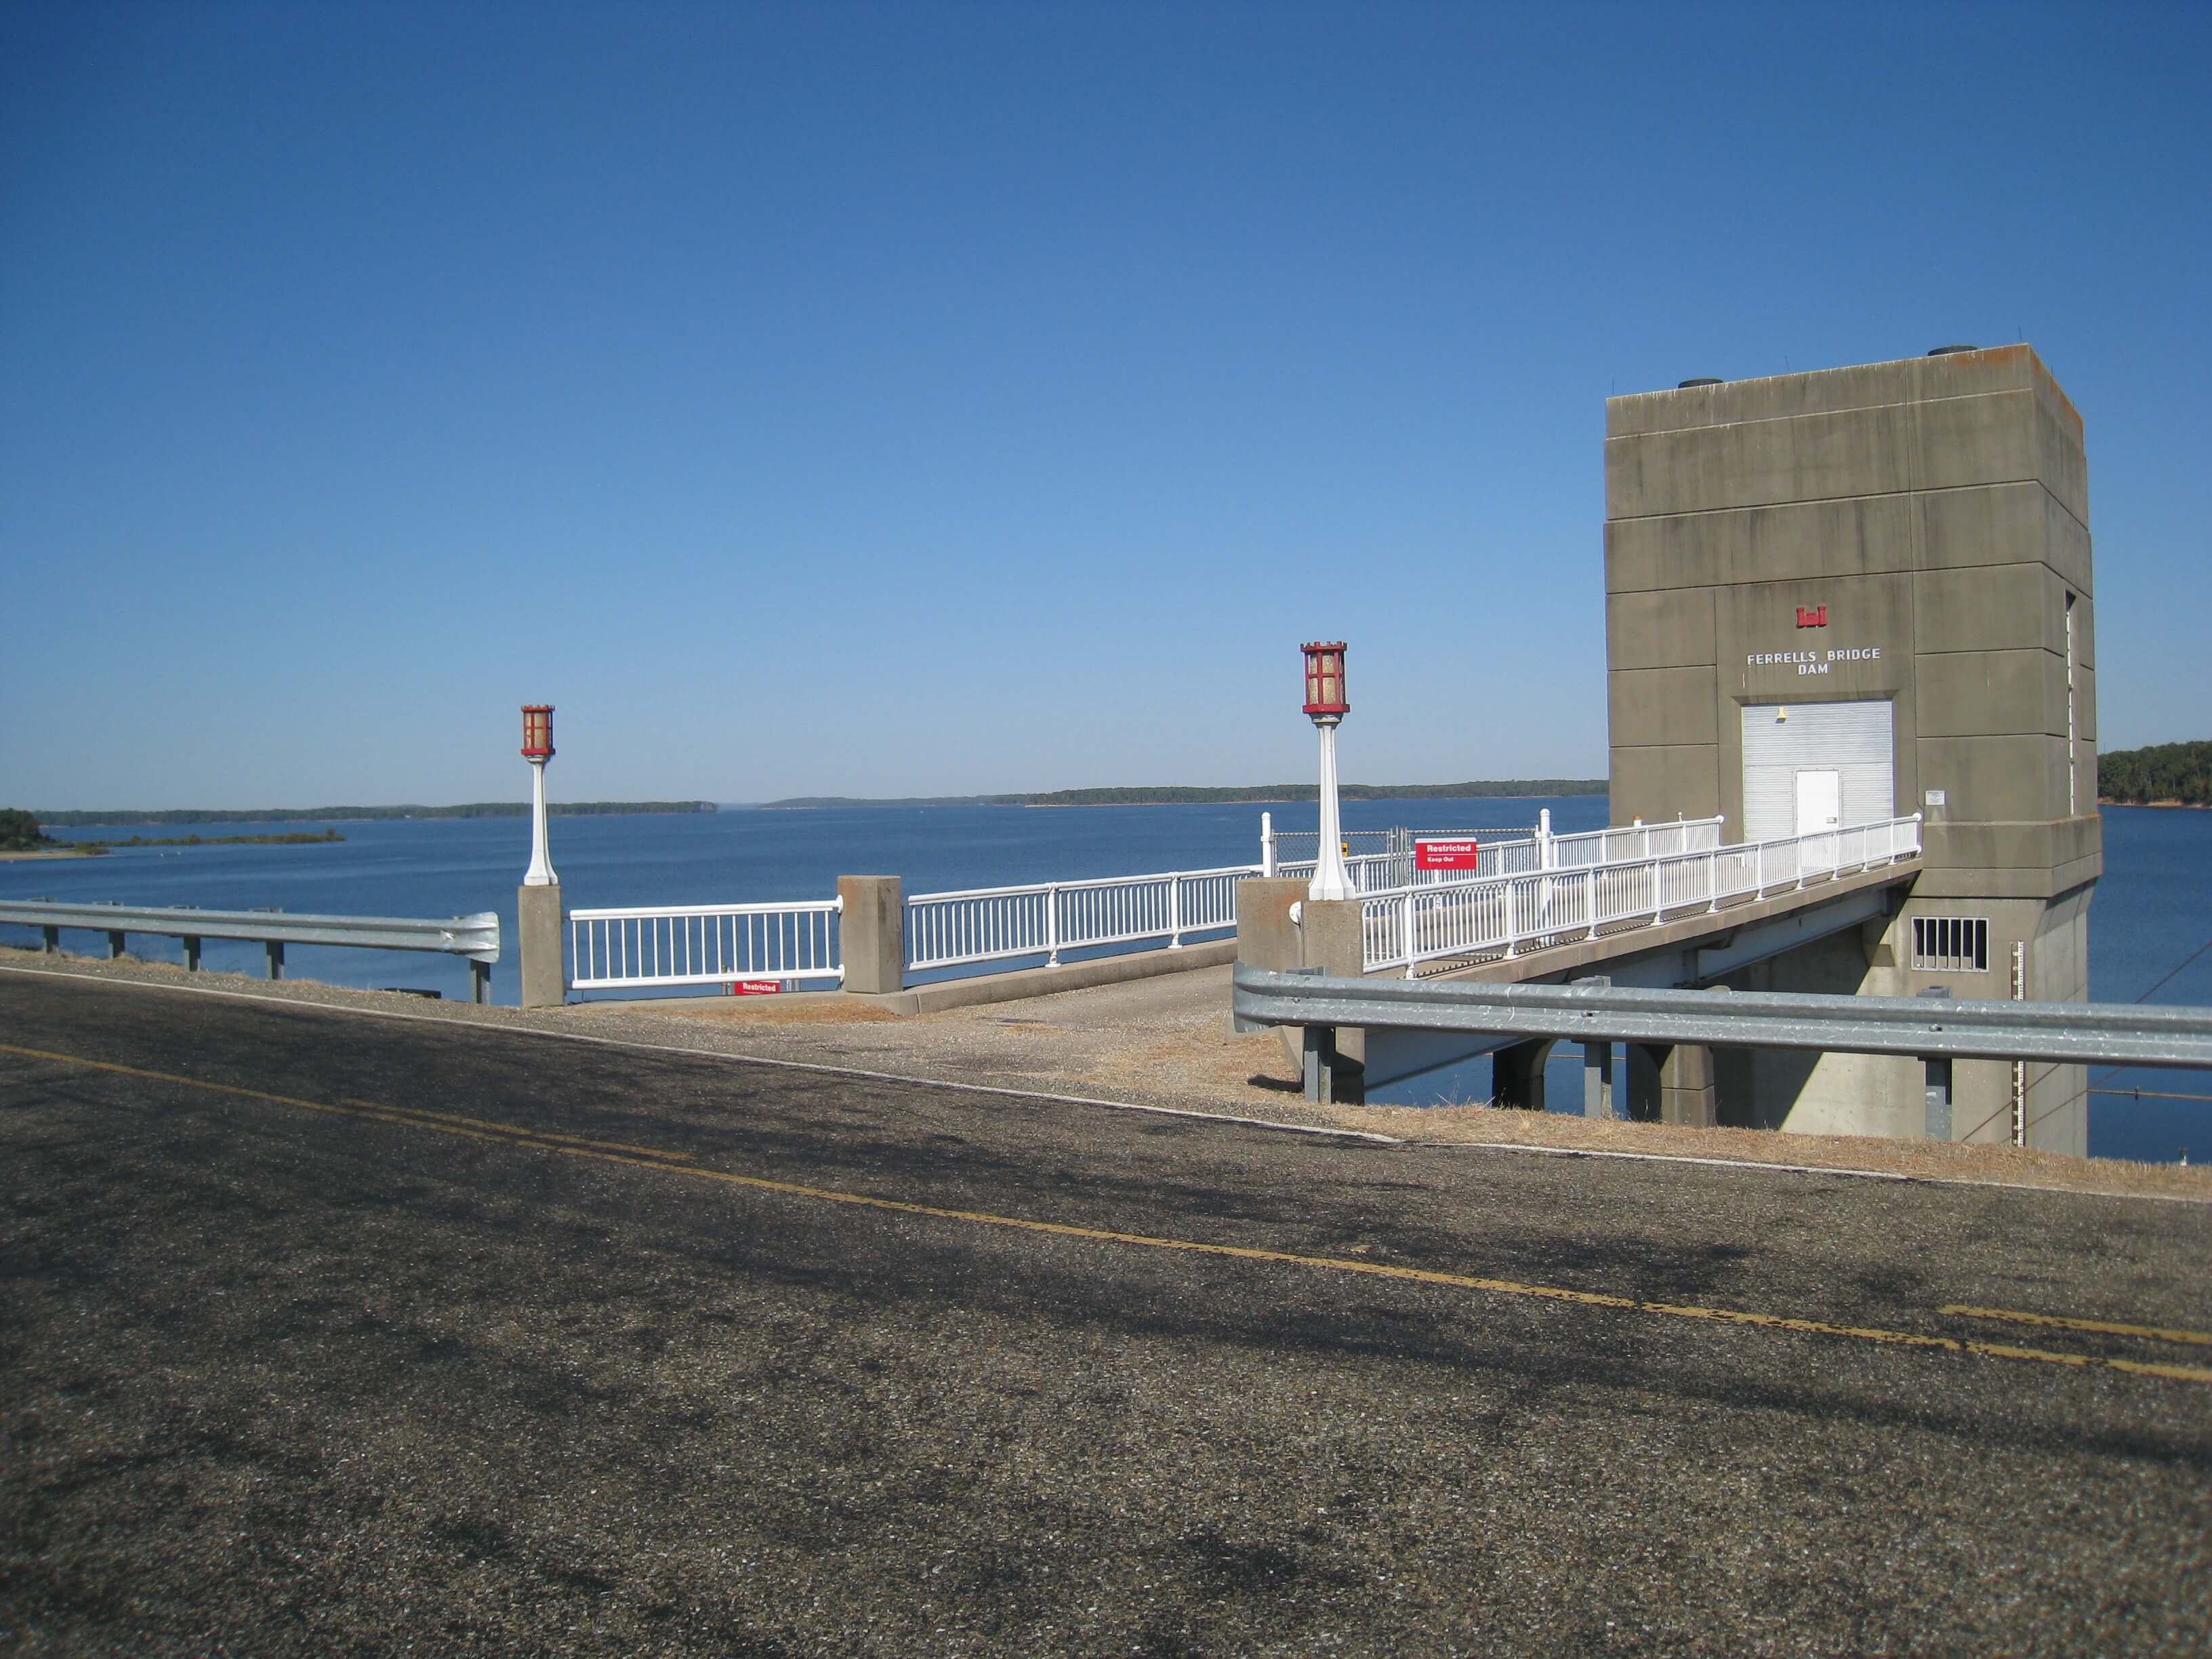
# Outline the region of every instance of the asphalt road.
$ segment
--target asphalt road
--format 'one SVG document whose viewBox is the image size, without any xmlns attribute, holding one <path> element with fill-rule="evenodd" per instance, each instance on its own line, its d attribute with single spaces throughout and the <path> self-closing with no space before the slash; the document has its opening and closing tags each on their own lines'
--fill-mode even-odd
<svg viewBox="0 0 2212 1659">
<path fill-rule="evenodd" d="M 0 1650 L 23 1653 L 1195 1654 L 2203 1653 L 2212 1620 L 2212 1218 L 2203 1206 L 1375 1143 L 106 983 L 0 973 L 0 1178 L 7 1200 L 0 1382 Z M 2159 1336 L 1944 1313 L 1961 1306 L 2155 1330 Z"/>
</svg>

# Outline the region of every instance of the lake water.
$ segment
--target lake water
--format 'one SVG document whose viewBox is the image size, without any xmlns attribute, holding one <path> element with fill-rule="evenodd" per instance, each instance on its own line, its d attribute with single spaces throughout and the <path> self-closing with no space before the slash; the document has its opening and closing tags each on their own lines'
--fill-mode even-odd
<svg viewBox="0 0 2212 1659">
<path fill-rule="evenodd" d="M 1313 830 L 1313 806 L 1240 805 L 1087 808 L 874 807 L 552 820 L 552 857 L 569 907 L 756 902 L 831 896 L 840 873 L 898 873 L 909 893 L 1257 862 L 1261 811 L 1271 811 L 1279 830 Z M 497 910 L 509 947 L 492 974 L 495 1000 L 519 1000 L 514 893 L 529 859 L 526 819 L 424 819 L 339 823 L 344 842 L 322 845 L 121 848 L 100 860 L 0 863 L 0 896 L 357 915 L 439 916 Z M 2212 1006 L 2212 949 L 2182 964 L 2212 939 L 2212 813 L 2111 807 L 2105 813 L 2106 871 L 2091 912 L 2091 994 L 2097 1001 Z M 1547 806 L 1560 833 L 1601 827 L 1608 820 L 1605 797 L 1344 803 L 1346 829 L 1470 830 L 1526 826 Z M 2095 1154 L 2171 1161 L 2187 1146 L 2212 1157 L 2212 1102 L 2092 1092 L 2090 1146 Z M 466 965 L 443 956 L 293 947 L 288 950 L 287 974 L 351 986 L 408 986 L 468 995 Z M 2212 1075 L 2093 1067 L 2092 1090 L 2212 1095 Z M 76 829 L 68 837 L 281 833 L 322 827 L 317 823 Z M 210 940 L 204 966 L 252 974 L 264 969 L 259 946 Z M 133 953 L 181 961 L 178 942 L 134 935 Z M 1570 1063 L 1550 1080 L 1554 1097 L 1578 1101 L 1578 1073 Z M 0 927 L 0 943 L 35 944 L 35 931 Z M 64 935 L 70 949 L 105 949 L 95 934 Z"/>
</svg>

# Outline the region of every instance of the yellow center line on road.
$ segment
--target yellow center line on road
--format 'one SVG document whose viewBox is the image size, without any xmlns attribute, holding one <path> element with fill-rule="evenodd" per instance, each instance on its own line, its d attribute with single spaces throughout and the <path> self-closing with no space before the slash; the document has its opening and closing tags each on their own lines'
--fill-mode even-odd
<svg viewBox="0 0 2212 1659">
<path fill-rule="evenodd" d="M 170 1084 L 327 1115 L 350 1117 L 678 1175 L 816 1201 L 1047 1236 L 1358 1275 L 1582 1306 L 2087 1370 L 2104 1370 L 2212 1386 L 2212 1369 L 2060 1352 L 1934 1334 L 1838 1324 L 1821 1320 L 1698 1304 L 1678 1304 L 1450 1272 L 1136 1233 L 896 1200 L 705 1167 L 671 1165 L 664 1152 L 604 1151 L 565 1136 L 556 1139 L 515 1126 L 468 1127 L 487 1121 L 432 1116 L 365 1102 L 332 1103 L 0 1042 L 0 1052 Z"/>
<path fill-rule="evenodd" d="M 1974 1318 L 2189 1345 L 2212 1346 L 2212 1333 L 2172 1328 L 2160 1328 L 2023 1311 L 1951 1304 L 1937 1309 L 1940 1315 Z"/>
<path fill-rule="evenodd" d="M 378 1114 L 392 1114 L 421 1121 L 425 1127 L 441 1128 L 455 1124 L 488 1131 L 501 1138 L 555 1143 L 598 1150 L 631 1153 L 648 1158 L 689 1163 L 696 1158 L 692 1153 L 529 1128 L 425 1109 L 400 1107 L 343 1097 L 340 1104 Z"/>
</svg>

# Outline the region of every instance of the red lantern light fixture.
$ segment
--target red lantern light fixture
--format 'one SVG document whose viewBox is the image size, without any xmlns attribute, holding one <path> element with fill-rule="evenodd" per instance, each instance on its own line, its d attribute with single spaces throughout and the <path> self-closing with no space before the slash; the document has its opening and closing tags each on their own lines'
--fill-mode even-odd
<svg viewBox="0 0 2212 1659">
<path fill-rule="evenodd" d="M 1308 642 L 1300 647 L 1305 656 L 1305 702 L 1303 711 L 1318 725 L 1339 722 L 1350 708 L 1346 697 L 1345 657 L 1346 644 L 1342 641 Z"/>
<path fill-rule="evenodd" d="M 521 708 L 523 718 L 523 744 L 520 752 L 524 758 L 535 762 L 542 762 L 551 757 L 555 752 L 551 739 L 550 718 L 553 709 L 552 705 L 524 705 Z"/>
<path fill-rule="evenodd" d="M 1306 642 L 1301 647 L 1305 658 L 1305 702 L 1303 709 L 1316 726 L 1319 741 L 1319 848 L 1314 875 L 1309 884 L 1309 898 L 1333 901 L 1353 898 L 1357 891 L 1343 858 L 1335 748 L 1338 727 L 1349 708 L 1346 690 L 1344 641 Z"/>
<path fill-rule="evenodd" d="M 525 887 L 557 886 L 557 878 L 550 863 L 547 832 L 547 810 L 544 780 L 546 764 L 554 754 L 551 730 L 552 705 L 523 705 L 523 744 L 520 753 L 531 767 L 532 784 L 532 860 L 524 881 Z"/>
</svg>

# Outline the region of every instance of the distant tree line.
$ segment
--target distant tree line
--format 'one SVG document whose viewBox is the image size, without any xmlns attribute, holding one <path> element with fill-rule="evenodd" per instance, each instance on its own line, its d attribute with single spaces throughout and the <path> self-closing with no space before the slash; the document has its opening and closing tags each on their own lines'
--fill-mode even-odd
<svg viewBox="0 0 2212 1659">
<path fill-rule="evenodd" d="M 58 827 L 129 824 L 194 824 L 216 823 L 270 823 L 317 821 L 360 821 L 418 818 L 505 818 L 526 817 L 531 810 L 527 802 L 483 802 L 449 805 L 328 806 L 312 809 L 179 809 L 143 811 L 128 809 L 41 811 L 33 822 Z M 679 801 L 548 803 L 550 816 L 587 816 L 710 813 L 718 810 L 714 802 Z"/>
<path fill-rule="evenodd" d="M 1319 794 L 1316 783 L 1285 783 L 1279 785 L 1230 787 L 1136 786 L 1079 788 L 1043 793 L 888 799 L 819 796 L 789 798 L 763 804 L 769 810 L 848 806 L 996 805 L 1007 806 L 1062 806 L 1115 805 L 1221 804 L 1314 801 Z M 1609 787 L 1606 780 L 1534 779 L 1397 786 L 1340 785 L 1340 797 L 1346 799 L 1420 799 L 1541 797 L 1604 794 Z"/>
<path fill-rule="evenodd" d="M 1024 805 L 1290 802 L 1317 800 L 1317 783 L 1240 787 L 1118 787 L 1071 789 L 1017 798 Z M 1605 793 L 1608 787 L 1605 780 L 1542 779 L 1469 781 L 1455 783 L 1382 786 L 1346 783 L 1340 785 L 1340 798 L 1346 799 L 1419 799 L 1576 795 Z"/>
<path fill-rule="evenodd" d="M 205 837 L 194 834 L 180 837 L 149 838 L 139 836 L 114 840 L 85 840 L 71 843 L 76 847 L 90 852 L 103 852 L 111 848 L 180 847 L 239 845 L 297 845 L 340 842 L 346 838 L 336 830 L 327 828 L 321 830 L 273 834 Z"/>
<path fill-rule="evenodd" d="M 2117 804 L 2138 804 L 2170 801 L 2195 805 L 2212 805 L 2212 741 L 2191 741 L 2108 752 L 2099 756 L 2099 798 Z"/>
</svg>

